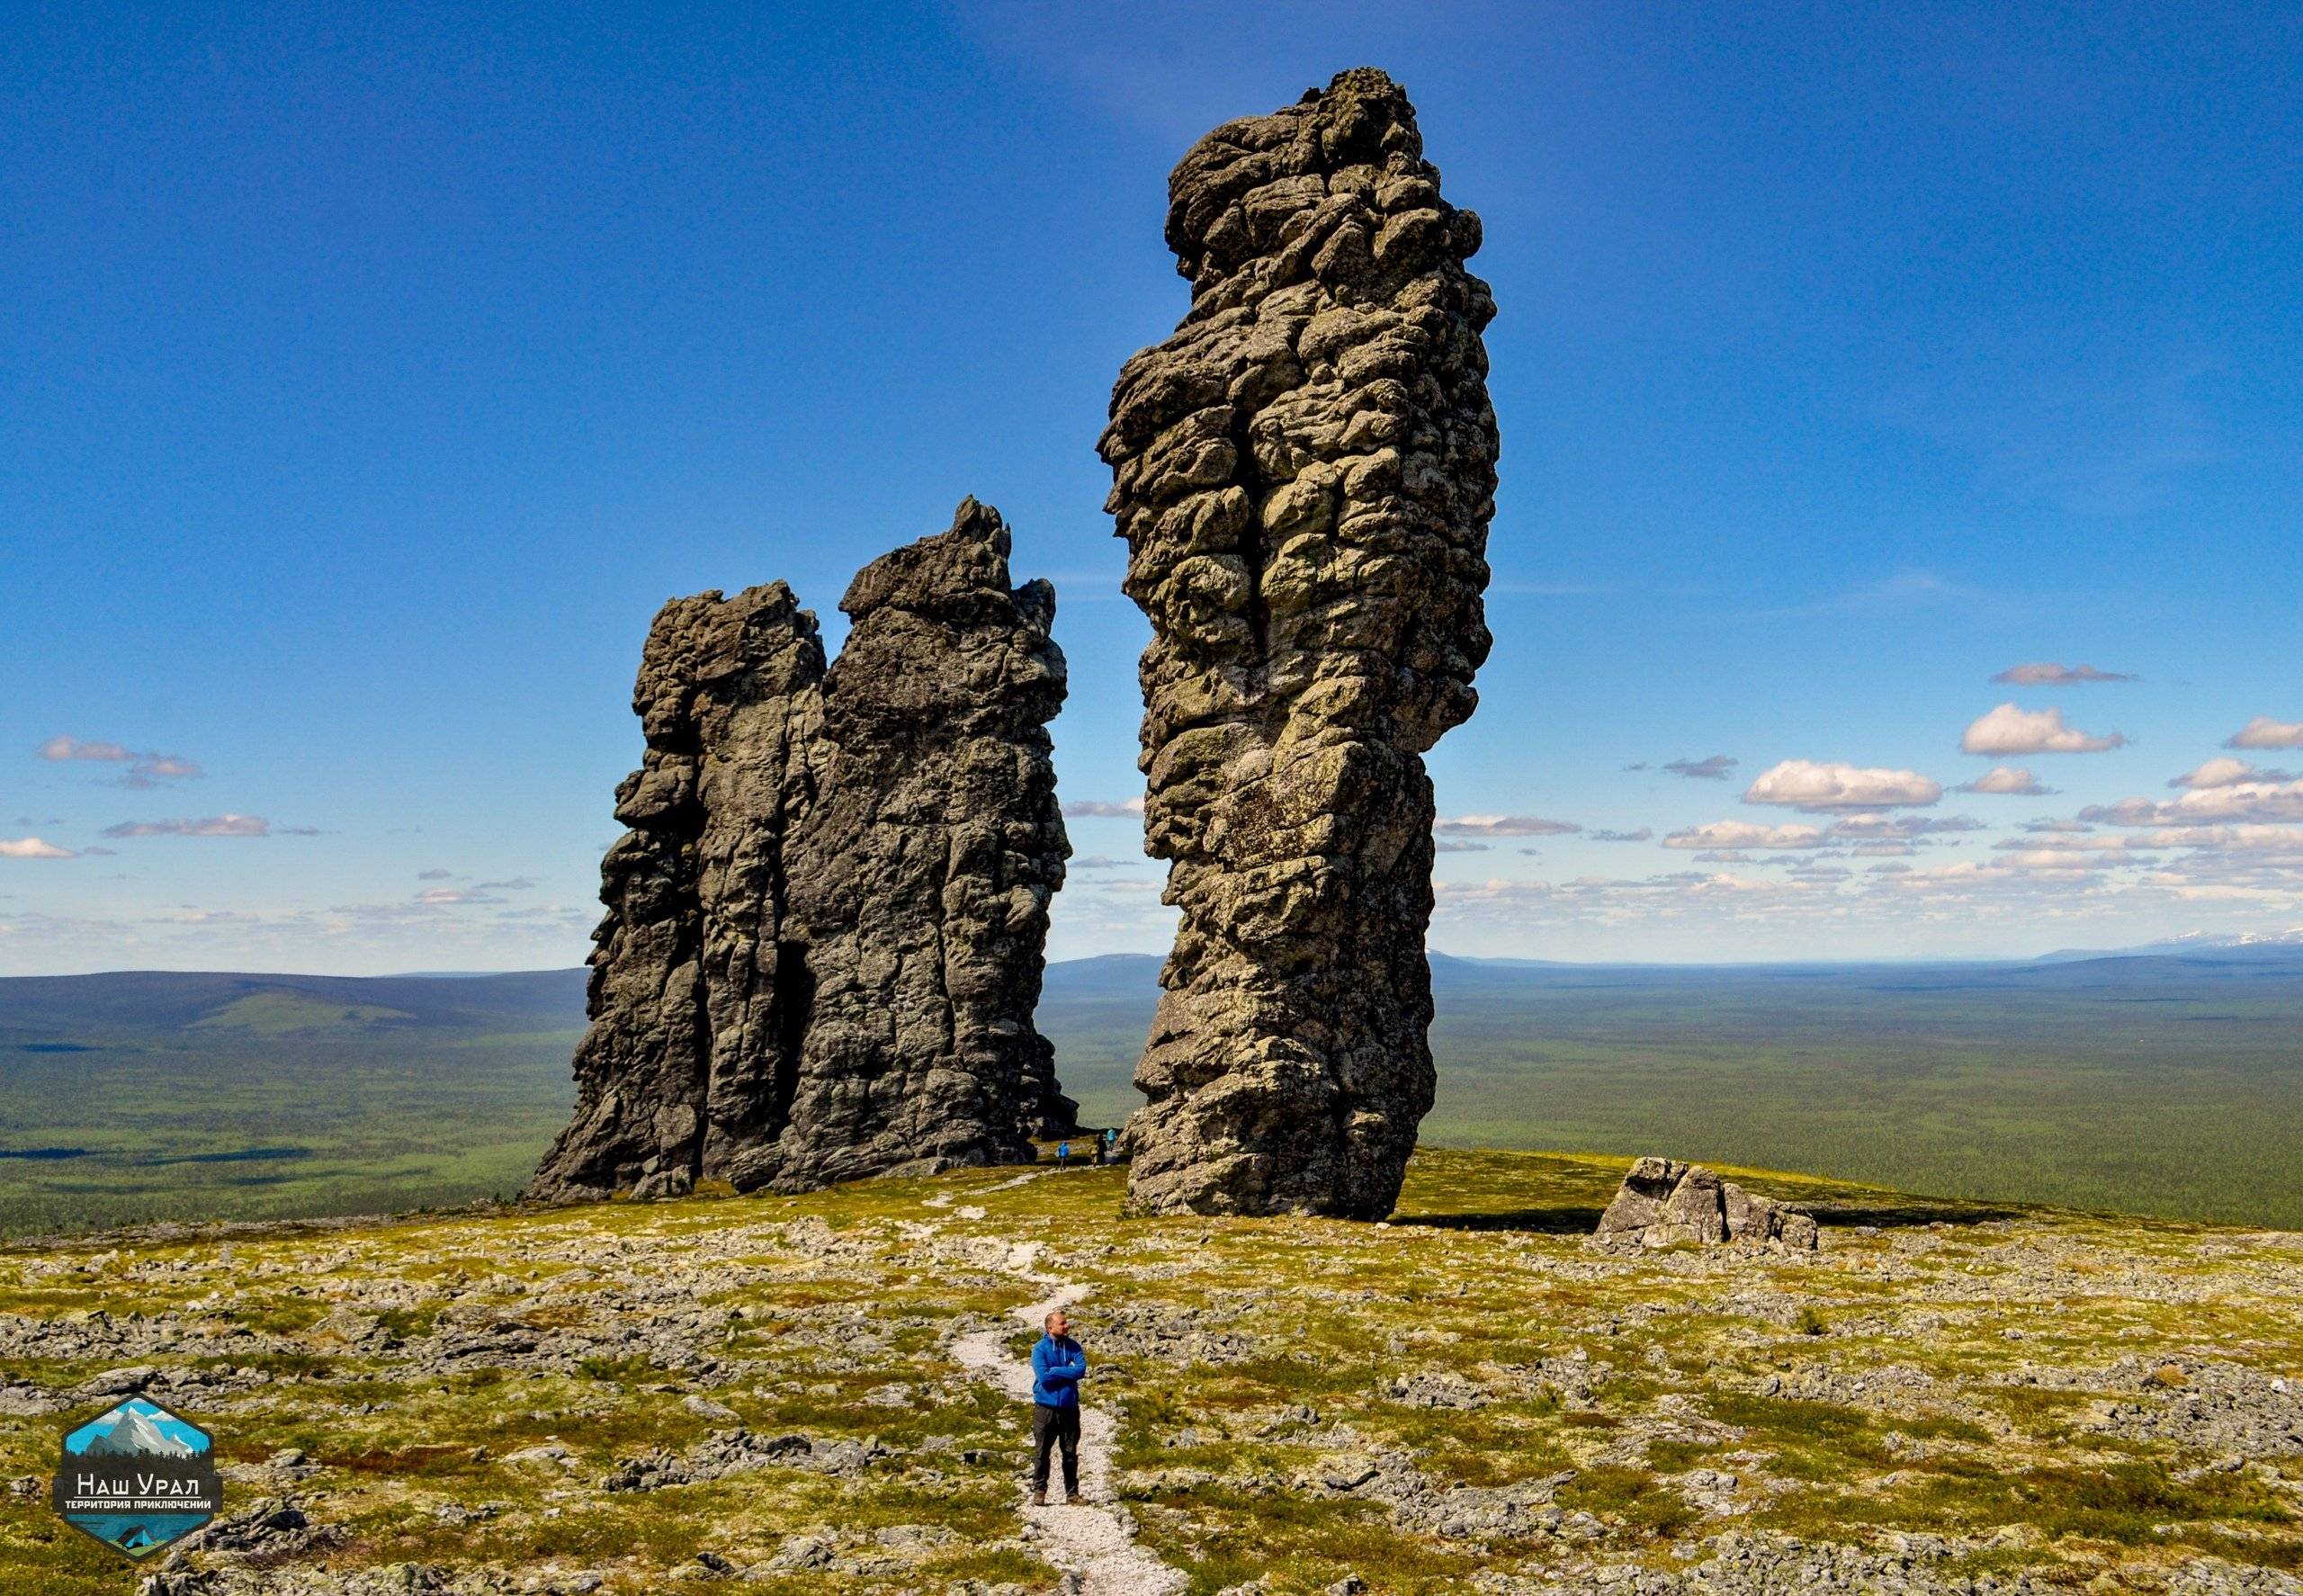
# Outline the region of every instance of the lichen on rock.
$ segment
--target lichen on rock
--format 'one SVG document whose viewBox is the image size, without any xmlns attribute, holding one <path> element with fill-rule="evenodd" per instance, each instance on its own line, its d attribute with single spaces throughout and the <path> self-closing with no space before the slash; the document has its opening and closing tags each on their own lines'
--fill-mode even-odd
<svg viewBox="0 0 2303 1596">
<path fill-rule="evenodd" d="M 1806 1210 L 1777 1202 L 1725 1179 L 1705 1166 L 1651 1155 L 1635 1160 L 1600 1218 L 1592 1239 L 1598 1243 L 1660 1247 L 1681 1243 L 1757 1247 L 1774 1246 L 1795 1251 L 1814 1251 L 1819 1243 L 1816 1220 Z"/>
<path fill-rule="evenodd" d="M 1141 663 L 1146 850 L 1170 862 L 1167 898 L 1182 910 L 1161 1003 L 1135 1077 L 1148 1101 L 1129 1124 L 1130 1205 L 1139 1210 L 1381 1215 L 1391 1209 L 1432 1090 L 1429 973 L 1422 943 L 1431 908 L 1433 794 L 1420 756 L 1474 710 L 1473 676 L 1490 648 L 1482 604 L 1498 443 L 1480 334 L 1495 310 L 1486 286 L 1462 265 L 1481 243 L 1478 218 L 1443 201 L 1404 93 L 1382 72 L 1361 68 L 1275 114 L 1225 123 L 1196 144 L 1172 174 L 1167 237 L 1194 298 L 1176 334 L 1126 363 L 1099 447 L 1116 480 L 1109 505 L 1131 553 L 1125 586 L 1156 633 Z"/>
<path fill-rule="evenodd" d="M 1056 1089 L 1051 1046 L 1034 1031 L 1049 905 L 1068 856 L 1046 728 L 1065 696 L 1065 663 L 1051 635 L 1054 593 L 1044 580 L 1008 587 L 1009 531 L 996 512 L 969 498 L 948 531 L 893 551 L 860 572 L 841 605 L 853 626 L 838 660 L 827 668 L 814 619 L 783 583 L 672 601 L 650 627 L 634 698 L 648 742 L 642 767 L 618 788 L 617 816 L 631 828 L 603 860 L 604 919 L 591 961 L 590 1029 L 576 1054 L 578 1106 L 530 1188 L 545 1197 L 676 1195 L 703 1178 L 792 1191 L 883 1171 L 1029 1159 L 1031 1134 L 1070 1124 L 1073 1107 Z"/>
</svg>

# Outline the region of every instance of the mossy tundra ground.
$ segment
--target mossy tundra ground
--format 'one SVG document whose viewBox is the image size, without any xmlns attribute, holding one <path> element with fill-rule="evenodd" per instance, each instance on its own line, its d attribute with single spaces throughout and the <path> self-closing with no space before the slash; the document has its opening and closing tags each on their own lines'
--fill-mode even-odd
<svg viewBox="0 0 2303 1596">
<path fill-rule="evenodd" d="M 1085 1285 L 1077 1319 L 1095 1367 L 1087 1398 L 1119 1414 L 1118 1490 L 1139 1539 L 1196 1592 L 1419 1592 L 2130 1590 L 2293 1592 L 2303 1558 L 2303 1235 L 1908 1198 L 1878 1189 L 1735 1172 L 1824 1218 L 1818 1255 L 1593 1251 L 1583 1242 L 1626 1161 L 1521 1153 L 1425 1151 L 1391 1224 L 1118 1218 L 1123 1170 L 984 1170 L 783 1197 L 464 1212 L 374 1222 L 124 1233 L 0 1251 L 0 1578 L 4 1592 L 1044 1592 L 1063 1583 L 1018 1513 L 1026 1416 L 953 1356 L 954 1341 L 1046 1295 L 1045 1276 Z M 57 1521 L 43 1499 L 62 1430 L 134 1389 L 209 1426 L 227 1472 L 226 1514 L 193 1541 L 137 1568 Z"/>
</svg>

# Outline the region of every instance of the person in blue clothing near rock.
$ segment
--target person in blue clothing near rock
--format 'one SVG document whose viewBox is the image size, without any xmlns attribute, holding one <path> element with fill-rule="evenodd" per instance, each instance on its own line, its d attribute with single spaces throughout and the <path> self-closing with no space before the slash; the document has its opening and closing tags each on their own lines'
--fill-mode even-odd
<svg viewBox="0 0 2303 1596">
<path fill-rule="evenodd" d="M 1033 1506 L 1046 1506 L 1052 1450 L 1061 1449 L 1066 1502 L 1076 1503 L 1080 1500 L 1078 1451 L 1080 1429 L 1078 1385 L 1088 1370 L 1084 1350 L 1070 1335 L 1067 1315 L 1060 1308 L 1050 1313 L 1044 1321 L 1044 1334 L 1032 1350 L 1033 1390 Z"/>
</svg>

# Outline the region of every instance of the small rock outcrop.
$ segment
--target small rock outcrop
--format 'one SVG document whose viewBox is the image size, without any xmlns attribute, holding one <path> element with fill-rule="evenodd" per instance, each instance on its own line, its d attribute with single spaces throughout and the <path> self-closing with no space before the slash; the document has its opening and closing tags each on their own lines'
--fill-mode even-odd
<svg viewBox="0 0 2303 1596">
<path fill-rule="evenodd" d="M 1390 1212 L 1433 1088 L 1425 932 L 1431 910 L 1433 794 L 1420 756 L 1474 710 L 1473 676 L 1490 649 L 1482 605 L 1498 444 L 1481 333 L 1495 311 L 1487 286 L 1463 267 L 1482 239 L 1478 218 L 1443 201 L 1404 92 L 1381 71 L 1354 69 L 1276 114 L 1226 123 L 1196 144 L 1172 174 L 1166 234 L 1193 300 L 1178 332 L 1124 367 L 1098 450 L 1116 472 L 1109 507 L 1131 553 L 1125 586 L 1156 634 L 1142 660 L 1146 851 L 1170 861 L 1168 897 L 1182 916 L 1136 1083 L 1149 1099 L 1128 1126 L 1135 1210 L 1376 1216 Z"/>
<path fill-rule="evenodd" d="M 1819 1243 L 1816 1220 L 1804 1210 L 1773 1201 L 1725 1179 L 1706 1167 L 1658 1157 L 1643 1157 L 1635 1162 L 1600 1219 L 1594 1239 L 1602 1243 L 1660 1247 L 1683 1242 L 1761 1247 L 1771 1244 L 1790 1251 L 1814 1251 Z"/>
<path fill-rule="evenodd" d="M 1055 597 L 1045 581 L 1008 587 L 1009 531 L 994 510 L 967 499 L 948 531 L 888 554 L 858 575 L 841 605 L 853 624 L 840 659 L 827 668 L 814 618 L 783 583 L 671 601 L 650 627 L 634 697 L 647 741 L 642 767 L 618 787 L 616 814 L 630 829 L 602 861 L 604 919 L 590 963 L 590 1029 L 577 1052 L 578 1108 L 529 1188 L 539 1197 L 677 1195 L 702 1178 L 791 1191 L 893 1170 L 1028 1160 L 1032 1134 L 1071 1124 L 1073 1107 L 1056 1089 L 1051 1045 L 1033 1030 L 1049 906 L 1068 857 L 1046 729 L 1065 696 L 1065 664 L 1050 634 Z"/>
</svg>

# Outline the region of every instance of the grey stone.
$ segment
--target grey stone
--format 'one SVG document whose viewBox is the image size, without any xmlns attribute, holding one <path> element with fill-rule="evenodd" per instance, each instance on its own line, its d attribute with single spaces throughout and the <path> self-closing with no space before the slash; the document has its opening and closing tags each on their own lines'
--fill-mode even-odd
<svg viewBox="0 0 2303 1596">
<path fill-rule="evenodd" d="M 578 1108 L 529 1188 L 537 1197 L 676 1197 L 703 1178 L 790 1192 L 874 1174 L 1030 1160 L 1033 1134 L 1071 1125 L 1075 1107 L 1057 1089 L 1051 1045 L 1034 1030 L 1049 904 L 1068 857 L 1046 728 L 1065 696 L 1065 662 L 1050 634 L 1055 597 L 1045 581 L 1008 587 L 1009 530 L 995 511 L 969 498 L 946 532 L 891 552 L 859 573 L 841 605 L 853 627 L 839 659 L 827 668 L 814 618 L 783 583 L 672 601 L 651 626 L 633 699 L 648 742 L 642 766 L 618 788 L 617 816 L 631 828 L 602 861 L 604 919 L 591 962 L 590 1029 L 577 1053 Z"/>
<path fill-rule="evenodd" d="M 1597 1243 L 1661 1247 L 1686 1242 L 1711 1247 L 1725 1242 L 1748 1247 L 1773 1246 L 1790 1251 L 1814 1251 L 1818 1245 L 1817 1224 L 1812 1215 L 1725 1180 L 1707 1168 L 1658 1157 L 1644 1157 L 1635 1161 L 1598 1223 L 1593 1239 Z"/>
<path fill-rule="evenodd" d="M 1227 122 L 1195 145 L 1170 176 L 1167 236 L 1194 300 L 1176 334 L 1124 367 L 1098 450 L 1116 473 L 1109 506 L 1131 554 L 1125 587 L 1155 632 L 1142 661 L 1146 851 L 1170 862 L 1167 896 L 1182 916 L 1136 1082 L 1148 1099 L 1126 1130 L 1134 1211 L 1384 1216 L 1392 1207 L 1433 1087 L 1425 933 L 1432 907 L 1433 795 L 1420 757 L 1475 706 L 1471 680 L 1491 645 L 1482 606 L 1498 443 L 1480 334 L 1495 312 L 1487 287 L 1462 266 L 1481 241 L 1478 218 L 1443 202 L 1404 93 L 1380 71 L 1361 68 L 1271 115 Z"/>
</svg>

